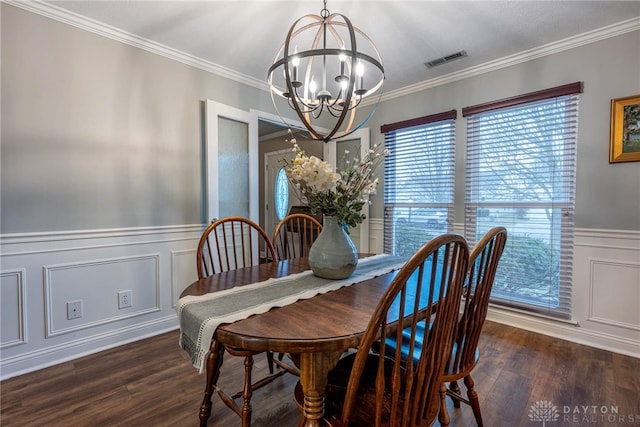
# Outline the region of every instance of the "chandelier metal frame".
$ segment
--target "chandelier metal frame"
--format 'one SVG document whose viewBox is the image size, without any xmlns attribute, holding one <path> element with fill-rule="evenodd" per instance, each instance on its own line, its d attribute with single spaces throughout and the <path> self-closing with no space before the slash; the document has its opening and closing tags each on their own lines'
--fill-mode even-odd
<svg viewBox="0 0 640 427">
<path fill-rule="evenodd" d="M 345 15 L 328 11 L 325 0 L 320 15 L 308 14 L 295 21 L 288 32 L 285 41 L 276 54 L 274 62 L 268 71 L 268 82 L 274 107 L 281 117 L 276 100 L 284 98 L 310 133 L 312 138 L 326 141 L 346 136 L 361 128 L 372 116 L 380 100 L 384 78 L 384 69 L 378 50 L 369 37 L 351 23 Z M 354 126 L 356 111 L 363 99 L 378 93 L 378 99 L 370 114 L 359 124 Z M 339 64 L 339 74 L 333 79 L 338 86 L 333 95 L 329 89 L 332 82 L 327 80 L 327 61 Z M 322 133 L 318 128 L 327 123 L 326 119 L 320 119 L 325 110 L 333 118 L 337 119 L 329 133 Z M 310 49 L 298 52 L 295 41 L 309 35 L 312 30 L 316 33 L 312 33 Z M 321 61 L 322 67 L 319 72 L 322 86 L 317 92 L 314 71 L 318 72 L 318 67 L 314 68 L 314 61 Z M 380 75 L 370 89 L 365 88 L 365 66 L 367 73 L 367 81 L 371 81 L 370 74 L 376 72 Z M 357 37 L 369 44 L 369 54 L 357 50 Z M 285 82 L 276 82 L 280 68 Z M 344 29 L 348 30 L 348 36 L 343 38 Z M 292 43 L 295 47 L 292 54 Z M 306 60 L 306 64 L 299 65 Z"/>
</svg>

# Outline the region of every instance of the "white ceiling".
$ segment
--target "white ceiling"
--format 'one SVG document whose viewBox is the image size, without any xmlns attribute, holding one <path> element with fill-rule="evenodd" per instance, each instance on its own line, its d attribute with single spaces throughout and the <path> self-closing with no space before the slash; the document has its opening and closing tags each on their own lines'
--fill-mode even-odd
<svg viewBox="0 0 640 427">
<path fill-rule="evenodd" d="M 484 66 L 528 52 L 544 50 L 547 46 L 578 45 L 581 38 L 623 30 L 640 29 L 640 1 L 530 1 L 508 0 L 484 1 L 403 1 L 328 0 L 327 7 L 331 12 L 344 14 L 377 45 L 385 67 L 384 92 L 403 90 L 430 80 Z M 107 28 L 109 33 L 122 32 L 205 61 L 222 70 L 238 73 L 250 80 L 265 82 L 267 70 L 293 21 L 306 14 L 319 14 L 323 5 L 321 0 L 201 1 L 96 1 L 92 0 L 66 1 L 50 0 L 45 2 L 31 2 L 64 14 L 71 12 L 74 20 L 89 18 L 90 26 Z M 469 56 L 432 69 L 425 68 L 424 62 L 465 49 Z"/>
</svg>

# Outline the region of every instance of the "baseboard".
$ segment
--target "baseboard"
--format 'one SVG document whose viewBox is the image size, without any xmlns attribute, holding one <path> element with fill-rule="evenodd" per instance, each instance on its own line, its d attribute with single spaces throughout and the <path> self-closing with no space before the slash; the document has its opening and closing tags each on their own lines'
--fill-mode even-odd
<svg viewBox="0 0 640 427">
<path fill-rule="evenodd" d="M 568 341 L 593 347 L 638 358 L 640 358 L 640 341 L 634 340 L 630 338 L 608 334 L 603 332 L 581 328 L 579 324 L 548 319 L 496 307 L 490 307 L 487 316 L 487 320 L 525 330 L 550 336 Z"/>
<path fill-rule="evenodd" d="M 165 317 L 127 327 L 114 330 L 88 337 L 66 342 L 59 345 L 48 347 L 6 358 L 2 360 L 2 370 L 0 374 L 0 381 L 35 371 L 109 349 L 178 329 L 177 315 L 173 314 Z M 180 350 L 176 340 L 176 351 Z"/>
</svg>

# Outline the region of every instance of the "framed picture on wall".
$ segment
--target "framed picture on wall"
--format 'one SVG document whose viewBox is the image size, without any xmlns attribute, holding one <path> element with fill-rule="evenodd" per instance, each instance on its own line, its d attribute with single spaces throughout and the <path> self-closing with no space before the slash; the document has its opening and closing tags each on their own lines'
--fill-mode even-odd
<svg viewBox="0 0 640 427">
<path fill-rule="evenodd" d="M 614 99 L 611 100 L 610 145 L 610 163 L 636 161 L 640 161 L 640 95 L 629 96 L 629 97 Z"/>
</svg>

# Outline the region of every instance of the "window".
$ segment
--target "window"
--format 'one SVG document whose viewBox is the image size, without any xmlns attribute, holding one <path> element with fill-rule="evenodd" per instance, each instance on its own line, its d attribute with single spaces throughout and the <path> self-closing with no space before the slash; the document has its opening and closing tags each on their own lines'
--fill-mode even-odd
<svg viewBox="0 0 640 427">
<path fill-rule="evenodd" d="M 286 216 L 289 202 L 289 182 L 284 168 L 281 168 L 278 172 L 276 176 L 275 185 L 275 210 L 278 220 L 282 220 Z"/>
<path fill-rule="evenodd" d="M 571 308 L 571 282 L 574 221 L 575 175 L 578 94 L 583 90 L 581 82 L 568 85 L 496 102 L 463 109 L 463 116 L 467 117 L 467 152 L 465 208 L 465 235 L 471 245 L 493 226 L 502 225 L 508 229 L 509 237 L 496 275 L 491 301 L 560 317 L 569 317 Z"/>
<path fill-rule="evenodd" d="M 385 147 L 390 153 L 385 157 L 384 172 L 384 252 L 409 257 L 430 239 L 451 229 L 453 223 L 454 203 L 455 135 L 455 125 L 456 111 L 452 111 L 384 126 L 380 129 L 385 135 Z"/>
</svg>

